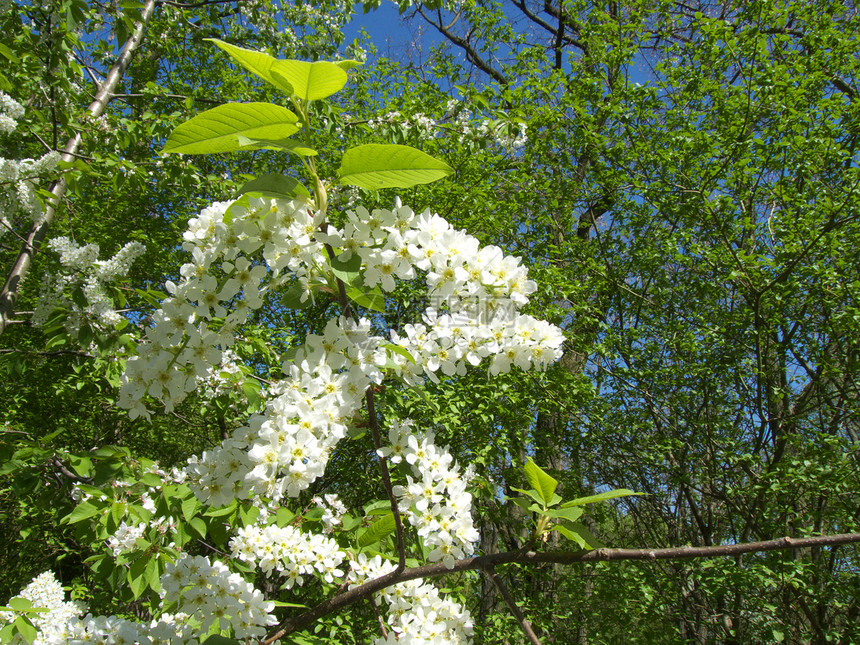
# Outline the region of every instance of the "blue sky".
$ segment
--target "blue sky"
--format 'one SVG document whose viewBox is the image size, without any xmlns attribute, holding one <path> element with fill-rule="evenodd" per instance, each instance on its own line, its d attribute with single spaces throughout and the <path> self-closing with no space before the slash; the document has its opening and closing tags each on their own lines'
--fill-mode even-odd
<svg viewBox="0 0 860 645">
<path fill-rule="evenodd" d="M 352 22 L 344 27 L 345 42 L 350 43 L 359 36 L 362 29 L 366 32 L 377 49 L 380 56 L 400 61 L 410 59 L 409 50 L 419 48 L 426 53 L 429 48 L 435 44 L 442 42 L 443 38 L 419 17 L 409 21 L 402 20 L 408 13 L 401 16 L 394 2 L 383 1 L 379 8 L 364 15 L 359 8 Z"/>
</svg>

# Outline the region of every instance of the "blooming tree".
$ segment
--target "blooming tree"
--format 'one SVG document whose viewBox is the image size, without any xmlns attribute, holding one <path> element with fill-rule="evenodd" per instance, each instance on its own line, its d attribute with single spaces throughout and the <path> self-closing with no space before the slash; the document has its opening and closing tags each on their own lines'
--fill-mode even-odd
<svg viewBox="0 0 860 645">
<path fill-rule="evenodd" d="M 544 369 L 560 356 L 563 334 L 556 326 L 519 312 L 537 287 L 518 260 L 495 246 L 485 246 L 428 209 L 417 213 L 397 200 L 392 209 L 330 208 L 331 183 L 319 174 L 311 141 L 313 105 L 343 88 L 354 61 L 308 63 L 282 59 L 214 41 L 236 61 L 289 96 L 293 110 L 269 103 L 226 104 L 206 111 L 177 128 L 167 142 L 165 153 L 201 154 L 265 148 L 293 152 L 301 159 L 308 188 L 297 178 L 269 173 L 246 184 L 235 200 L 214 203 L 190 221 L 182 241 L 189 260 L 165 286 L 167 292 L 124 370 L 119 402 L 134 417 L 150 417 L 158 407 L 168 412 L 217 372 L 242 390 L 258 388 L 261 379 L 251 366 L 222 373 L 237 358 L 232 349 L 249 319 L 275 297 L 295 308 L 326 300 L 339 309 L 316 334 L 308 333 L 281 360 L 282 379 L 265 380 L 264 406 L 216 447 L 190 458 L 184 468 L 164 471 L 156 464 L 142 464 L 138 480 L 118 482 L 109 491 L 83 484 L 76 489 L 80 503 L 66 521 L 94 529 L 137 596 L 152 592 L 159 596 L 151 623 L 88 615 L 53 591 L 47 599 L 26 589 L 8 617 L 7 637 L 53 641 L 197 642 L 214 633 L 245 640 L 283 637 L 274 603 L 249 581 L 257 571 L 288 590 L 313 580 L 332 592 L 363 588 L 384 606 L 377 643 L 466 643 L 473 629 L 468 610 L 421 579 L 397 581 L 407 563 L 440 563 L 446 570 L 473 553 L 479 536 L 471 514 L 473 468 L 462 468 L 430 432 L 376 408 L 375 391 L 392 381 L 412 388 L 483 365 L 491 375 L 518 369 Z M 324 474 L 330 457 L 359 421 L 370 429 L 387 498 L 363 518 L 350 515 L 334 494 L 315 501 L 320 521 L 291 503 Z M 334 183 L 366 190 L 414 186 L 442 178 L 453 172 L 447 164 L 408 146 L 369 144 L 345 151 Z M 62 263 L 75 272 L 89 307 L 75 313 L 110 322 L 116 316 L 104 306 L 103 286 L 126 270 L 141 248 L 132 243 L 110 261 L 97 261 L 98 249 L 58 240 Z M 575 501 L 559 509 L 554 480 L 530 462 L 526 474 L 535 487 L 520 502 L 544 513 L 535 535 L 554 527 L 585 545 L 584 538 L 563 524 L 582 513 Z M 427 303 L 419 319 L 395 329 L 384 324 L 381 315 L 403 281 L 422 281 Z M 227 553 L 197 554 L 193 537 L 213 532 L 200 515 L 230 517 Z M 25 618 L 38 604 L 58 619 Z M 69 278 L 50 288 L 61 299 Z M 49 573 L 32 584 L 56 586 Z"/>
</svg>

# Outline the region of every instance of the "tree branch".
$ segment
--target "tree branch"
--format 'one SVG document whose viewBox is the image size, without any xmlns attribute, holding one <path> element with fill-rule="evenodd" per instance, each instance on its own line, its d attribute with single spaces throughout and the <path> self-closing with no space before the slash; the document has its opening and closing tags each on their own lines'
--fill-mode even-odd
<svg viewBox="0 0 860 645">
<path fill-rule="evenodd" d="M 501 72 L 497 70 L 487 63 L 469 43 L 466 39 L 457 36 L 440 23 L 438 24 L 426 16 L 419 7 L 418 13 L 441 34 L 452 43 L 461 48 L 466 53 L 466 59 L 487 74 L 503 85 L 508 85 L 509 81 Z"/>
<path fill-rule="evenodd" d="M 588 551 L 537 552 L 524 549 L 467 558 L 455 562 L 452 568 L 448 568 L 441 562 L 406 569 L 400 572 L 394 571 L 330 598 L 302 614 L 284 620 L 280 628 L 263 642 L 268 645 L 288 634 L 301 630 L 319 618 L 366 599 L 386 587 L 410 580 L 429 578 L 458 572 L 491 568 L 501 564 L 517 563 L 524 564 L 571 564 L 589 562 L 633 560 L 655 561 L 721 557 L 778 550 L 840 545 L 860 542 L 860 533 L 847 533 L 805 538 L 786 537 L 767 541 L 702 547 L 681 547 L 654 549 L 618 549 L 606 548 Z"/>
</svg>

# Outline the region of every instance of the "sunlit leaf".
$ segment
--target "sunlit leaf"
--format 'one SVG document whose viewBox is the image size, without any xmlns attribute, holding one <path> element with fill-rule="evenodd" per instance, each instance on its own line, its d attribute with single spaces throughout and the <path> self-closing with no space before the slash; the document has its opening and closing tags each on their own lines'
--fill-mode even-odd
<svg viewBox="0 0 860 645">
<path fill-rule="evenodd" d="M 251 72 L 284 92 L 288 95 L 292 95 L 294 90 L 291 84 L 284 78 L 276 79 L 269 72 L 274 63 L 278 63 L 279 59 L 258 51 L 247 49 L 230 44 L 217 39 L 205 39 L 214 43 L 233 58 L 237 62 Z"/>
<path fill-rule="evenodd" d="M 349 150 L 344 154 L 338 174 L 342 183 L 368 189 L 377 189 L 397 187 L 408 187 L 432 182 L 445 177 L 453 173 L 453 169 L 444 162 L 436 159 L 417 149 L 407 146 L 388 144 L 367 144 Z"/>
<path fill-rule="evenodd" d="M 287 138 L 299 130 L 298 117 L 288 109 L 273 104 L 261 103 L 229 103 L 206 111 L 181 124 L 171 133 L 163 152 L 168 153 L 205 154 L 236 151 L 241 149 L 238 139 L 238 134 L 253 139 L 268 139 L 275 140 Z"/>
<path fill-rule="evenodd" d="M 324 61 L 311 62 L 292 60 L 279 60 L 270 67 L 270 74 L 280 82 L 291 86 L 296 97 L 309 101 L 324 98 L 339 91 L 347 82 L 347 76 L 346 71 L 336 64 Z"/>
</svg>

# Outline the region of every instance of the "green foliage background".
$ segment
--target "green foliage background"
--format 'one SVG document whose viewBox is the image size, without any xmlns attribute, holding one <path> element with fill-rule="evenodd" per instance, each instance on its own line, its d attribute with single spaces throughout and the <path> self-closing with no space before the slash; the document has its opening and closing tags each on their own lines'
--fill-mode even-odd
<svg viewBox="0 0 860 645">
<path fill-rule="evenodd" d="M 522 257 L 540 287 L 529 310 L 567 330 L 565 357 L 545 374 L 513 373 L 492 379 L 479 368 L 416 393 L 389 383 L 380 395 L 382 416 L 408 416 L 452 446 L 461 463 L 475 463 L 483 486 L 476 504 L 483 553 L 517 549 L 528 539 L 530 518 L 502 496 L 526 485 L 521 470 L 529 455 L 556 478 L 566 499 L 618 487 L 647 494 L 590 510 L 586 525 L 604 544 L 618 547 L 701 545 L 858 531 L 858 350 L 860 303 L 858 196 L 858 15 L 853 2 L 630 2 L 494 3 L 462 2 L 459 13 L 409 6 L 403 16 L 439 34 L 431 50 L 398 60 L 372 56 L 321 114 L 330 126 L 313 141 L 325 173 L 333 177 L 340 149 L 362 143 L 407 143 L 448 162 L 457 172 L 450 180 L 404 191 L 387 190 L 360 194 L 366 207 L 389 206 L 397 193 L 417 211 L 429 207 L 481 239 Z M 294 7 L 230 3 L 159 7 L 105 117 L 95 122 L 84 114 L 97 77 L 109 65 L 139 9 L 75 0 L 14 4 L 0 19 L 1 89 L 28 106 L 18 132 L 0 137 L 0 157 L 36 157 L 80 131 L 82 163 L 67 173 L 71 188 L 50 233 L 99 244 L 105 258 L 133 239 L 148 246 L 123 288 L 131 337 L 140 333 L 154 304 L 133 289 L 160 289 L 182 263 L 179 243 L 186 220 L 211 200 L 226 199 L 250 176 L 293 169 L 294 159 L 268 151 L 191 158 L 156 154 L 176 124 L 226 100 L 283 101 L 202 39 L 212 37 L 286 57 L 349 57 L 338 32 L 319 16 L 339 10 L 328 5 L 302 23 Z M 50 567 L 97 611 L 146 615 L 146 601 L 112 592 L 119 578 L 93 571 L 84 561 L 104 548 L 58 521 L 72 510 L 70 474 L 106 484 L 134 473 L 143 458 L 174 466 L 216 442 L 254 406 L 239 396 L 211 404 L 191 398 L 174 415 L 133 422 L 114 405 L 123 355 L 121 332 L 96 332 L 100 345 L 65 336 L 61 324 L 39 329 L 26 324 L 43 276 L 57 270 L 57 257 L 42 251 L 21 291 L 19 320 L 1 335 L 0 598 L 12 596 L 35 575 Z M 503 572 L 546 643 L 849 642 L 860 640 L 857 546 L 768 553 L 722 560 L 509 568 Z M 277 376 L 279 354 L 333 313 L 324 303 L 298 312 L 272 302 L 240 348 L 261 374 Z M 383 496 L 367 435 L 344 443 L 312 493 L 336 492 L 354 509 Z M 516 626 L 493 591 L 478 575 L 444 580 L 475 614 L 477 643 L 509 643 Z M 529 144 L 514 152 L 456 132 L 454 111 L 465 108 L 482 118 L 527 123 Z M 366 643 L 375 621 L 366 607 L 320 623 L 318 638 Z M 421 114 L 440 121 L 439 136 L 425 138 L 403 124 Z M 21 246 L 12 231 L 0 238 L 0 266 L 10 267 Z M 311 587 L 279 598 L 308 605 L 322 597 Z M 379 326 L 416 315 L 404 305 Z M 402 115 L 372 129 L 368 123 L 394 110 Z M 573 548 L 554 534 L 546 548 Z M 113 444 L 128 452 L 96 452 Z"/>
</svg>

